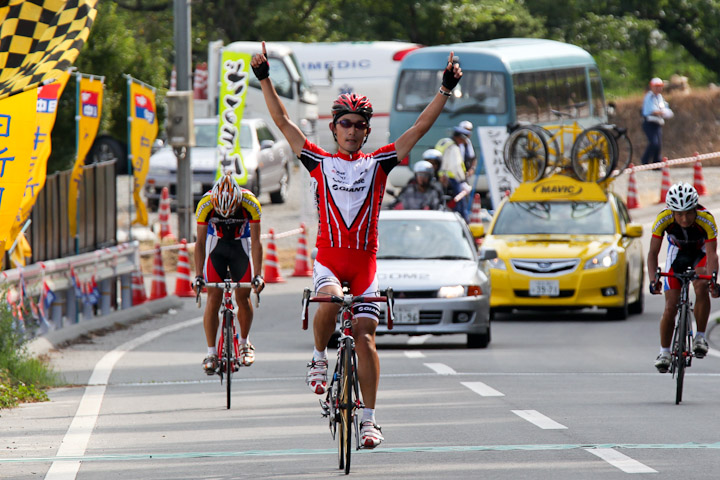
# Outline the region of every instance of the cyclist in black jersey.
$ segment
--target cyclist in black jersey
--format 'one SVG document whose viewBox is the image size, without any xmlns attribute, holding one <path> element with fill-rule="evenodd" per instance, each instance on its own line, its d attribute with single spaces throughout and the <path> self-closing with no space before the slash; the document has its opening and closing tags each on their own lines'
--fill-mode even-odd
<svg viewBox="0 0 720 480">
<path fill-rule="evenodd" d="M 660 324 L 661 348 L 654 365 L 660 373 L 667 373 L 671 362 L 670 348 L 680 292 L 680 282 L 674 277 L 665 277 L 664 287 L 654 276 L 658 266 L 658 258 L 664 233 L 668 238 L 668 249 L 665 269 L 669 272 L 684 272 L 691 266 L 698 274 L 705 275 L 718 270 L 717 241 L 717 226 L 711 213 L 698 204 L 698 194 L 694 187 L 686 183 L 677 183 L 668 190 L 666 197 L 667 208 L 660 212 L 653 225 L 651 241 L 647 259 L 647 266 L 650 279 L 650 294 L 660 294 L 664 289 L 665 295 L 665 307 Z M 710 311 L 709 289 L 714 298 L 720 297 L 720 290 L 717 285 L 709 285 L 705 280 L 695 280 L 693 284 L 696 296 L 694 311 L 697 326 L 693 346 L 694 355 L 698 358 L 703 358 L 709 349 L 704 335 Z"/>
</svg>

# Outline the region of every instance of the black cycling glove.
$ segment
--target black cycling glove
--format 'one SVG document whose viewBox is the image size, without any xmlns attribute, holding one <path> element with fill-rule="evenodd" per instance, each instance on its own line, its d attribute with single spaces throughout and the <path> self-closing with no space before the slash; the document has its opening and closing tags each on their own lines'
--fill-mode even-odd
<svg viewBox="0 0 720 480">
<path fill-rule="evenodd" d="M 257 67 L 252 67 L 254 73 L 258 80 L 263 80 L 269 77 L 269 64 L 267 59 Z"/>
<path fill-rule="evenodd" d="M 446 67 L 443 74 L 442 82 L 442 86 L 451 91 L 452 91 L 459 82 L 460 78 L 455 78 L 453 68 L 454 62 L 450 67 Z"/>
</svg>

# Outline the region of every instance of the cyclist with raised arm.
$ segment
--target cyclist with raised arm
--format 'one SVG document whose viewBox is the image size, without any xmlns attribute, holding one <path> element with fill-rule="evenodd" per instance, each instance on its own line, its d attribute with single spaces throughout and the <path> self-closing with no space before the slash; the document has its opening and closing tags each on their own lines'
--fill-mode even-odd
<svg viewBox="0 0 720 480">
<path fill-rule="evenodd" d="M 197 226 L 197 238 L 194 255 L 196 272 L 203 272 L 195 277 L 195 288 L 202 288 L 205 282 L 224 282 L 229 269 L 233 282 L 252 282 L 255 294 L 262 292 L 265 284 L 261 274 L 263 250 L 260 238 L 261 205 L 251 191 L 240 187 L 230 172 L 225 172 L 198 203 L 196 214 Z M 208 288 L 207 300 L 203 321 L 208 351 L 202 365 L 206 374 L 213 375 L 218 367 L 216 336 L 219 324 L 218 314 L 222 300 L 222 288 Z M 240 329 L 239 347 L 240 361 L 246 366 L 251 366 L 255 359 L 255 349 L 248 339 L 253 319 L 253 310 L 249 296 L 251 288 L 236 288 L 235 296 L 238 307 L 237 316 Z"/>
<path fill-rule="evenodd" d="M 315 291 L 342 296 L 341 282 L 349 281 L 351 294 L 356 295 L 378 292 L 378 283 L 376 273 L 377 223 L 388 174 L 432 126 L 462 75 L 460 66 L 452 61 L 452 51 L 444 71 L 440 89 L 412 126 L 394 142 L 368 154 L 360 151 L 370 133 L 370 122 L 373 112 L 372 105 L 366 97 L 354 93 L 340 95 L 332 105 L 333 118 L 329 125 L 337 145 L 337 153 L 330 153 L 311 143 L 289 117 L 269 77 L 269 65 L 264 41 L 261 54 L 254 54 L 251 65 L 260 83 L 269 112 L 291 147 L 309 173 L 315 190 L 315 198 L 320 218 L 316 245 L 317 253 L 313 271 Z M 375 420 L 375 407 L 379 378 L 379 360 L 375 344 L 375 333 L 380 311 L 376 304 L 360 304 L 354 312 L 358 321 L 353 330 L 358 358 L 358 377 L 365 406 L 361 420 L 361 446 L 373 448 L 385 440 Z M 313 321 L 315 347 L 306 380 L 312 392 L 321 395 L 327 390 L 327 345 L 335 328 L 337 305 L 327 302 L 319 306 Z"/>
<path fill-rule="evenodd" d="M 670 187 L 666 195 L 666 208 L 659 213 L 653 224 L 651 240 L 647 260 L 647 266 L 650 279 L 650 294 L 660 294 L 664 289 L 665 297 L 665 307 L 660 324 L 660 338 L 661 348 L 654 365 L 660 373 L 667 373 L 671 364 L 671 356 L 670 349 L 681 286 L 680 281 L 673 277 L 665 277 L 664 283 L 655 278 L 663 235 L 667 233 L 668 243 L 666 265 L 665 269 L 669 272 L 684 272 L 691 266 L 698 274 L 707 275 L 718 270 L 717 242 L 717 226 L 712 214 L 698 203 L 698 194 L 694 187 L 686 183 L 676 183 Z M 710 309 L 709 286 L 707 281 L 698 279 L 692 282 L 696 296 L 694 311 L 697 326 L 693 344 L 693 352 L 697 358 L 702 358 L 707 354 L 708 346 L 705 335 Z M 714 298 L 720 296 L 717 286 L 713 286 L 710 290 Z"/>
</svg>

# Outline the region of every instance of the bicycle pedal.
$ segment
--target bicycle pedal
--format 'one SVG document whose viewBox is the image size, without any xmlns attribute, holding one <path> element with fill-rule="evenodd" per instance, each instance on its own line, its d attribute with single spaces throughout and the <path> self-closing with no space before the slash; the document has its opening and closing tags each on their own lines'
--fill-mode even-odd
<svg viewBox="0 0 720 480">
<path fill-rule="evenodd" d="M 322 410 L 322 416 L 325 417 L 329 417 L 330 415 L 330 405 L 325 402 L 321 400 L 319 400 L 320 405 Z"/>
</svg>

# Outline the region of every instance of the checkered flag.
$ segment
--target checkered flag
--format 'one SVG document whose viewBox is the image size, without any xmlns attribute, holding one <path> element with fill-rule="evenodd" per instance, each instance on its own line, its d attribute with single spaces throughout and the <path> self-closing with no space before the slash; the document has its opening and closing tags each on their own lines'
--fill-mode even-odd
<svg viewBox="0 0 720 480">
<path fill-rule="evenodd" d="M 98 0 L 11 0 L 0 2 L 0 99 L 35 87 L 46 81 L 54 79 L 58 71 L 65 71 L 73 64 L 89 35 L 90 29 L 97 13 L 95 6 Z"/>
</svg>

